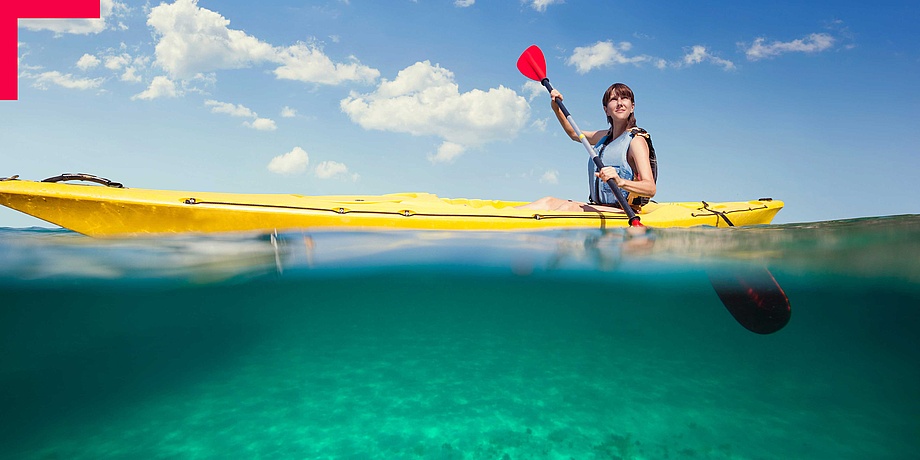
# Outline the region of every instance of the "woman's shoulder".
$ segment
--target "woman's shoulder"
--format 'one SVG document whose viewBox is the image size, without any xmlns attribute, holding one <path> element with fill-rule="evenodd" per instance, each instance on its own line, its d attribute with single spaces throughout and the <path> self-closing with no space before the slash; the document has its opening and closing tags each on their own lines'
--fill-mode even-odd
<svg viewBox="0 0 920 460">
<path fill-rule="evenodd" d="M 606 142 L 612 140 L 610 137 L 610 133 L 609 129 L 605 130 L 600 130 L 588 132 L 583 132 L 590 144 L 595 145 L 602 141 Z"/>
<path fill-rule="evenodd" d="M 634 127 L 627 130 L 630 136 L 630 151 L 641 151 L 643 152 L 648 151 L 651 157 L 655 156 L 654 150 L 651 139 L 650 134 L 643 128 Z"/>
</svg>

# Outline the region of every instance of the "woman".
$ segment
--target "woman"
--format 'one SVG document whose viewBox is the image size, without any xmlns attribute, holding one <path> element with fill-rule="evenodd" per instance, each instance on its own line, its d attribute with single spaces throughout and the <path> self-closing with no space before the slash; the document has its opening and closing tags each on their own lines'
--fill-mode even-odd
<svg viewBox="0 0 920 460">
<path fill-rule="evenodd" d="M 602 101 L 609 126 L 608 130 L 582 131 L 606 166 L 598 172 L 593 162 L 589 159 L 589 201 L 585 203 L 551 197 L 547 197 L 518 207 L 524 209 L 579 211 L 623 212 L 606 180 L 613 179 L 629 203 L 633 204 L 636 197 L 653 197 L 656 192 L 656 179 L 652 164 L 655 160 L 646 133 L 636 126 L 634 93 L 626 84 L 617 83 L 607 88 Z M 567 120 L 556 102 L 564 98 L 555 88 L 551 93 L 551 105 L 560 123 L 573 141 L 580 142 L 575 130 Z"/>
</svg>

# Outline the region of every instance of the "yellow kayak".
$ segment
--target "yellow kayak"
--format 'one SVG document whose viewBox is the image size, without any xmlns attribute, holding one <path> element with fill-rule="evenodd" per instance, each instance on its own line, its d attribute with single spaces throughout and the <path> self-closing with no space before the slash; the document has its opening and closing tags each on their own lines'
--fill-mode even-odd
<svg viewBox="0 0 920 460">
<path fill-rule="evenodd" d="M 375 196 L 371 195 L 308 196 L 293 194 L 251 194 L 175 191 L 127 188 L 105 179 L 80 174 L 59 176 L 39 182 L 10 178 L 0 179 L 0 204 L 74 231 L 91 236 L 121 236 L 194 232 L 281 231 L 296 230 L 387 230 L 391 229 L 471 231 L 514 231 L 564 229 L 602 229 L 628 226 L 625 213 L 537 211 L 514 208 L 526 202 L 439 197 L 428 193 L 399 193 Z M 642 223 L 649 227 L 734 226 L 769 224 L 783 205 L 781 201 L 763 198 L 750 201 L 713 203 L 703 202 L 648 203 L 639 213 Z M 70 184 L 61 182 L 72 180 L 92 181 L 103 185 Z"/>
</svg>

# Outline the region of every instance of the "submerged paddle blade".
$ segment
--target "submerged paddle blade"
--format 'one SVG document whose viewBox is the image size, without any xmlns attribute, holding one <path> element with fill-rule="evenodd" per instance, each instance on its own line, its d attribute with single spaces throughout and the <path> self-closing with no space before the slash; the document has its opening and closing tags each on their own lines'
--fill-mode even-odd
<svg viewBox="0 0 920 460">
<path fill-rule="evenodd" d="M 532 45 L 525 50 L 517 61 L 517 67 L 524 76 L 536 81 L 543 81 L 546 77 L 546 66 L 544 54 L 538 46 Z"/>
<path fill-rule="evenodd" d="M 753 332 L 760 334 L 770 334 L 780 330 L 788 323 L 791 317 L 791 306 L 788 298 L 771 273 L 765 267 L 729 273 L 710 274 L 710 280 L 716 292 L 733 317 L 743 326 Z"/>
</svg>

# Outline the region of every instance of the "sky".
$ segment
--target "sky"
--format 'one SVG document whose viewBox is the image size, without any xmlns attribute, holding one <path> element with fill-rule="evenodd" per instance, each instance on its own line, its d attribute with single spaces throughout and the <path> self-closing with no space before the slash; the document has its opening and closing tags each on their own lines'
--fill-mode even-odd
<svg viewBox="0 0 920 460">
<path fill-rule="evenodd" d="M 585 201 L 588 156 L 580 144 L 570 141 L 554 118 L 545 89 L 517 72 L 516 59 L 533 43 L 546 54 L 548 76 L 582 130 L 606 129 L 600 98 L 611 83 L 624 82 L 635 91 L 637 123 L 651 133 L 659 160 L 658 201 L 741 201 L 769 196 L 786 203 L 775 224 L 920 213 L 920 136 L 917 129 L 920 106 L 920 7 L 914 1 L 811 1 L 736 2 L 527 0 L 305 1 L 174 0 L 168 1 L 101 0 L 100 19 L 20 19 L 18 30 L 18 100 L 0 102 L 0 176 L 39 180 L 66 172 L 94 173 L 133 188 L 312 195 L 429 192 L 440 196 L 529 201 L 548 195 Z M 3 207 L 0 211 L 0 227 L 51 226 Z"/>
</svg>

